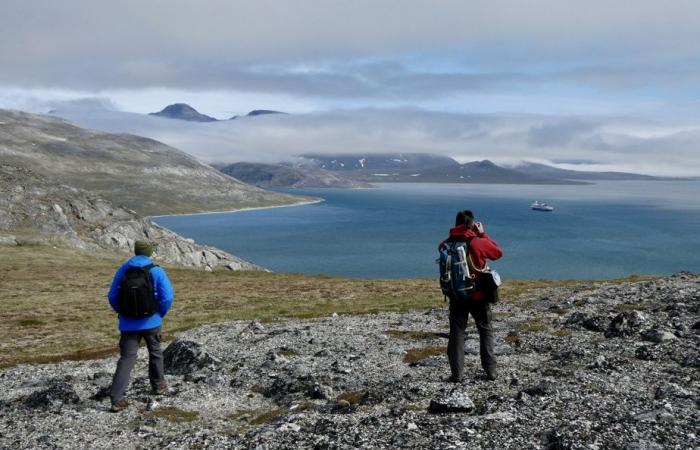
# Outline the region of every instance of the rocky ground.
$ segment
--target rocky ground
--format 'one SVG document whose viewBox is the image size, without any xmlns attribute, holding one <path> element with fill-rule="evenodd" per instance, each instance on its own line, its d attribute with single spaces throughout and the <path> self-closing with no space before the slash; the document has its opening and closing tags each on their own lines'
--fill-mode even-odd
<svg viewBox="0 0 700 450">
<path fill-rule="evenodd" d="M 265 323 L 237 322 L 202 327 L 179 335 L 166 349 L 166 364 L 171 393 L 160 397 L 150 396 L 144 352 L 140 356 L 129 393 L 130 409 L 118 414 L 110 413 L 106 393 L 117 358 L 36 366 L 22 366 L 0 371 L 0 448 L 296 448 L 339 449 L 366 448 L 623 449 L 700 448 L 700 352 L 700 277 L 683 273 L 653 281 L 544 289 L 517 302 L 506 299 L 494 307 L 500 375 L 495 382 L 486 381 L 478 366 L 478 341 L 472 325 L 466 347 L 467 374 L 461 384 L 447 383 L 449 370 L 445 354 L 447 324 L 446 309 Z"/>
</svg>

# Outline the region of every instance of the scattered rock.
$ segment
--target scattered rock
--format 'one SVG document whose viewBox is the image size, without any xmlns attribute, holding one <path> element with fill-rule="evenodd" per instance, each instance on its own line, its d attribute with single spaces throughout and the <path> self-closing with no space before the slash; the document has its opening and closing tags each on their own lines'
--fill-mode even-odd
<svg viewBox="0 0 700 450">
<path fill-rule="evenodd" d="M 669 398 L 689 398 L 693 397 L 693 393 L 674 383 L 667 383 L 656 388 L 654 398 L 657 400 L 661 400 Z"/>
<path fill-rule="evenodd" d="M 475 405 L 468 395 L 464 392 L 455 390 L 450 393 L 446 396 L 437 398 L 430 401 L 429 412 L 435 413 L 471 412 L 474 409 Z"/>
<path fill-rule="evenodd" d="M 661 343 L 666 341 L 678 339 L 674 334 L 670 332 L 657 329 L 652 329 L 642 333 L 642 338 L 645 340 L 657 343 Z"/>
<path fill-rule="evenodd" d="M 18 245 L 18 241 L 17 243 L 15 236 L 0 236 L 0 245 L 14 246 Z"/>
<path fill-rule="evenodd" d="M 548 396 L 556 393 L 557 389 L 557 383 L 552 380 L 544 379 L 537 384 L 522 391 L 531 396 Z"/>
<path fill-rule="evenodd" d="M 635 351 L 635 356 L 636 358 L 641 360 L 652 361 L 656 359 L 656 358 L 651 348 L 648 346 L 643 345 L 643 346 L 638 347 Z"/>
</svg>

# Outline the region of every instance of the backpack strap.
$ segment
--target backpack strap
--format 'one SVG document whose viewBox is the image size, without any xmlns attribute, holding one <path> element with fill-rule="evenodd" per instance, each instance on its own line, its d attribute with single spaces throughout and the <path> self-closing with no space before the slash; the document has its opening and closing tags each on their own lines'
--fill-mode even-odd
<svg viewBox="0 0 700 450">
<path fill-rule="evenodd" d="M 158 267 L 158 265 L 152 263 L 145 266 L 141 267 L 141 269 L 145 270 L 149 272 L 150 272 L 151 269 L 155 267 Z"/>
</svg>

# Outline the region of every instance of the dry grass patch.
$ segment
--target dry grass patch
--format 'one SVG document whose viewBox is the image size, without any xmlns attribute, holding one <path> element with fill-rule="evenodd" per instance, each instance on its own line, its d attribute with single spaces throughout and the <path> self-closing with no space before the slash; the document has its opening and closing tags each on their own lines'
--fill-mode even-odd
<svg viewBox="0 0 700 450">
<path fill-rule="evenodd" d="M 31 244 L 24 240 L 25 245 L 0 248 L 0 368 L 25 363 L 46 363 L 70 359 L 89 359 L 103 357 L 117 352 L 118 332 L 116 328 L 116 316 L 109 307 L 106 295 L 116 269 L 127 257 L 106 253 L 84 252 L 60 246 Z M 222 268 L 211 273 L 164 265 L 175 287 L 176 297 L 172 310 L 165 319 L 164 334 L 168 336 L 203 324 L 239 320 L 272 321 L 287 318 L 308 318 L 340 314 L 364 314 L 427 308 L 444 305 L 436 279 L 368 280 L 294 274 L 255 272 L 231 272 Z M 575 282 L 560 282 L 507 280 L 501 290 L 503 301 L 516 303 L 542 288 Z M 416 332 L 411 339 L 423 339 L 422 332 Z M 638 277 L 629 281 L 642 280 Z"/>
<path fill-rule="evenodd" d="M 268 411 L 259 414 L 250 421 L 250 425 L 259 425 L 269 423 L 280 417 L 284 416 L 289 411 L 284 408 L 278 408 L 280 409 L 275 409 Z"/>
<path fill-rule="evenodd" d="M 534 333 L 545 332 L 549 330 L 549 325 L 543 320 L 539 318 L 535 318 L 525 322 L 518 323 L 516 326 L 517 331 L 523 333 Z"/>
<path fill-rule="evenodd" d="M 558 329 L 551 332 L 550 334 L 554 335 L 552 336 L 563 337 L 570 336 L 573 334 L 572 331 L 565 329 L 561 328 L 563 329 Z"/>
<path fill-rule="evenodd" d="M 407 351 L 404 357 L 403 361 L 408 364 L 414 364 L 420 361 L 429 357 L 434 356 L 445 354 L 447 350 L 446 347 L 431 346 L 433 347 L 412 348 Z"/>
<path fill-rule="evenodd" d="M 411 330 L 400 330 L 390 329 L 385 332 L 386 335 L 396 338 L 404 340 L 418 340 L 431 339 L 436 337 L 436 333 L 434 332 Z"/>
<path fill-rule="evenodd" d="M 336 401 L 347 401 L 351 405 L 360 404 L 366 397 L 368 392 L 362 391 L 350 391 L 341 394 L 337 396 Z"/>
</svg>

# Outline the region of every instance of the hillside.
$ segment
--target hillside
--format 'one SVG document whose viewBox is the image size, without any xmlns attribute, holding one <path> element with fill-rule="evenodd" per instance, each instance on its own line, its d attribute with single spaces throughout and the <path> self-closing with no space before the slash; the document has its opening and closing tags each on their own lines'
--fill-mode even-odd
<svg viewBox="0 0 700 450">
<path fill-rule="evenodd" d="M 461 164 L 452 158 L 431 154 L 390 154 L 373 155 L 359 154 L 333 154 L 329 155 L 305 154 L 300 157 L 299 165 L 309 165 L 333 172 L 340 173 L 350 178 L 366 182 L 402 182 L 419 183 L 423 182 L 438 183 L 482 183 L 505 184 L 582 184 L 582 182 L 566 180 L 560 177 L 543 175 L 530 174 L 499 166 L 488 160 L 477 161 Z"/>
<path fill-rule="evenodd" d="M 80 128 L 60 118 L 0 109 L 0 156 L 5 164 L 28 168 L 34 172 L 71 186 L 84 189 L 118 205 L 122 205 L 143 215 L 153 215 L 236 209 L 240 208 L 292 204 L 309 199 L 264 191 L 229 177 L 183 152 L 154 140 L 126 134 L 113 134 Z"/>
<path fill-rule="evenodd" d="M 182 292 L 165 324 L 166 339 L 176 338 L 165 350 L 166 374 L 171 390 L 167 396 L 150 396 L 145 351 L 140 353 L 128 395 L 132 405 L 121 414 L 108 413 L 107 391 L 116 359 L 114 320 L 104 301 L 86 310 L 74 307 L 104 292 L 102 280 L 110 277 L 115 261 L 85 257 L 77 260 L 47 248 L 48 259 L 61 262 L 75 276 L 58 279 L 55 271 L 45 270 L 49 261 L 24 253 L 38 250 L 17 248 L 0 265 L 5 276 L 0 280 L 5 358 L 48 363 L 0 369 L 0 448 L 286 448 L 439 449 L 457 448 L 546 449 L 610 448 L 633 449 L 696 448 L 700 443 L 697 435 L 700 355 L 697 347 L 700 277 L 683 273 L 671 277 L 600 282 L 505 282 L 502 302 L 493 307 L 499 378 L 491 383 L 480 374 L 477 333 L 470 322 L 465 348 L 466 378 L 460 385 L 446 382 L 449 371 L 445 353 L 448 314 L 432 280 L 377 281 L 255 273 L 199 272 L 172 269 L 172 279 Z M 19 284 L 57 315 L 26 310 L 20 299 L 11 295 Z M 36 283 L 28 285 L 25 265 L 40 275 Z M 60 299 L 54 294 L 76 289 L 80 297 Z M 86 361 L 57 362 L 61 355 L 68 359 L 100 358 Z M 38 350 L 33 356 L 26 342 L 34 339 Z M 332 295 L 327 290 L 330 280 L 337 287 Z M 254 319 L 286 318 L 262 323 Z M 206 322 L 218 323 L 181 331 Z M 50 333 L 52 340 L 37 339 Z M 74 268 L 90 267 L 89 273 Z"/>
<path fill-rule="evenodd" d="M 297 167 L 289 165 L 277 164 L 247 163 L 241 162 L 224 166 L 220 169 L 222 172 L 246 183 L 265 188 L 281 187 L 294 188 L 369 188 L 373 185 L 349 177 L 342 172 L 333 172 L 313 166 L 301 166 Z"/>
<path fill-rule="evenodd" d="M 50 245 L 79 249 L 86 252 L 111 252 L 125 256 L 132 254 L 134 241 L 140 239 L 150 239 L 159 245 L 155 256 L 158 261 L 189 267 L 210 269 L 221 266 L 233 270 L 251 270 L 260 268 L 214 247 L 200 245 L 137 215 L 131 210 L 114 206 L 108 201 L 84 190 L 65 185 L 44 176 L 40 176 L 26 168 L 0 164 L 0 245 L 11 246 L 2 248 L 4 256 L 12 246 L 39 245 Z"/>
<path fill-rule="evenodd" d="M 389 171 L 422 170 L 438 167 L 454 166 L 459 164 L 454 159 L 444 156 L 426 153 L 391 153 L 359 154 L 300 154 L 299 164 L 312 165 L 328 170 L 335 171 L 385 172 Z"/>
<path fill-rule="evenodd" d="M 544 178 L 554 178 L 576 180 L 658 180 L 663 178 L 646 175 L 624 172 L 604 172 L 582 171 L 563 169 L 557 168 L 543 164 L 528 162 L 524 162 L 513 167 L 514 170 L 532 176 Z"/>
</svg>

